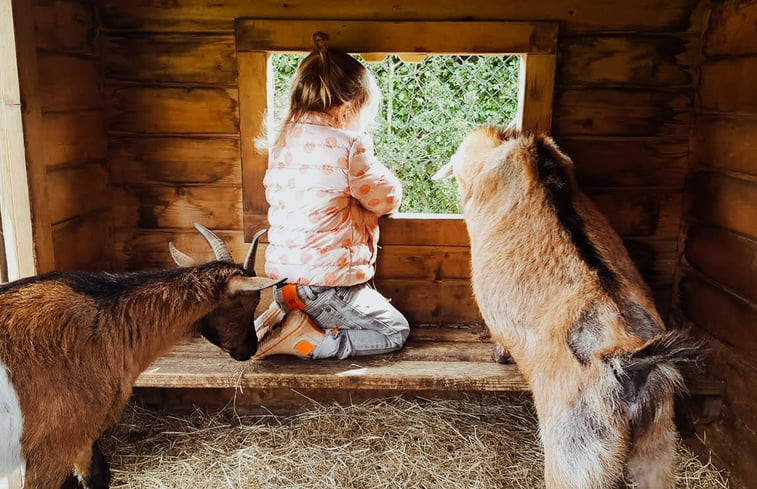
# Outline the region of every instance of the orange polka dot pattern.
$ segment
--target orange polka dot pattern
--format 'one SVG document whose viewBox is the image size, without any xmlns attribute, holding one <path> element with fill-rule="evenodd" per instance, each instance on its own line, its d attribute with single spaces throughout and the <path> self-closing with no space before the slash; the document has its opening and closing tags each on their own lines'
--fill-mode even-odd
<svg viewBox="0 0 757 489">
<path fill-rule="evenodd" d="M 402 196 L 401 182 L 374 156 L 372 140 L 369 136 L 330 126 L 328 120 L 316 114 L 310 114 L 289 130 L 283 147 L 270 151 L 268 165 L 264 180 L 265 194 L 268 203 L 269 245 L 266 250 L 266 274 L 273 278 L 286 278 L 289 283 L 332 286 L 348 286 L 365 282 L 373 276 L 379 234 L 377 217 L 398 210 Z"/>
</svg>

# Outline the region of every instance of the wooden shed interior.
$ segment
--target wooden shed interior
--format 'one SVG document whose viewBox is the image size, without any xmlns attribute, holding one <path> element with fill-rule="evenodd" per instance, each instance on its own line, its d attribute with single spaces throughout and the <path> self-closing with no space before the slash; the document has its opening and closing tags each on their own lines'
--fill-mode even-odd
<svg viewBox="0 0 757 489">
<path fill-rule="evenodd" d="M 707 380 L 693 386 L 691 444 L 730 472 L 733 487 L 746 487 L 757 478 L 757 157 L 757 3 L 752 0 L 543 0 L 395 1 L 143 0 L 1 0 L 0 188 L 7 273 L 11 278 L 57 269 L 127 271 L 174 266 L 167 248 L 168 241 L 199 257 L 211 258 L 193 223 L 197 221 L 218 232 L 239 259 L 264 210 L 252 140 L 266 102 L 266 53 L 296 48 L 318 27 L 355 52 L 482 52 L 503 50 L 524 55 L 526 71 L 520 118 L 525 127 L 549 128 L 559 145 L 574 159 L 579 182 L 609 219 L 652 288 L 659 310 L 672 326 L 691 326 L 711 344 Z M 173 406 L 232 395 L 241 377 L 249 404 L 294 402 L 290 387 L 325 398 L 346 399 L 352 389 L 375 393 L 514 390 L 526 388 L 515 367 L 492 364 L 481 327 L 448 327 L 481 320 L 470 291 L 467 236 L 460 217 L 398 216 L 382 220 L 382 245 L 375 284 L 418 326 L 402 355 L 356 362 L 311 364 L 275 360 L 234 375 L 228 362 L 200 343 L 181 347 L 172 359 L 141 378 L 141 396 Z M 356 48 L 365 21 L 390 28 Z M 477 31 L 448 31 L 467 23 L 494 23 L 498 27 L 476 38 Z"/>
</svg>

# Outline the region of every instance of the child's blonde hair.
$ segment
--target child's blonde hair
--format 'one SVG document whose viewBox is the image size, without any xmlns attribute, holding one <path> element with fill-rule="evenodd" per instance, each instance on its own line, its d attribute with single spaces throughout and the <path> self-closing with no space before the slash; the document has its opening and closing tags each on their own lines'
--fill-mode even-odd
<svg viewBox="0 0 757 489">
<path fill-rule="evenodd" d="M 288 129 L 300 120 L 308 112 L 327 113 L 340 106 L 339 114 L 343 117 L 360 116 L 360 126 L 363 130 L 376 117 L 381 97 L 380 91 L 373 76 L 363 64 L 349 54 L 335 50 L 329 50 L 326 45 L 328 37 L 325 33 L 317 32 L 313 34 L 314 50 L 302 60 L 297 69 L 290 88 L 288 113 L 281 122 L 273 147 L 283 146 Z"/>
</svg>

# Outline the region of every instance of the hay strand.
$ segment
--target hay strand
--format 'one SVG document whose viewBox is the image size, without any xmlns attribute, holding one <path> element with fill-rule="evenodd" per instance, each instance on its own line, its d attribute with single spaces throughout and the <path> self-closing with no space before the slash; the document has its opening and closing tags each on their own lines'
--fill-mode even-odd
<svg viewBox="0 0 757 489">
<path fill-rule="evenodd" d="M 101 445 L 110 462 L 113 475 L 112 488 L 181 489 L 192 487 L 236 488 L 285 488 L 292 489 L 321 487 L 358 489 L 403 488 L 424 488 L 465 489 L 498 487 L 524 489 L 543 488 L 543 456 L 538 440 L 538 429 L 533 406 L 528 397 L 489 396 L 467 400 L 407 400 L 400 398 L 376 400 L 350 406 L 314 404 L 306 411 L 292 416 L 262 415 L 240 415 L 230 408 L 217 412 L 197 410 L 182 416 L 151 411 L 131 405 L 119 425 L 104 435 Z M 678 489 L 719 489 L 729 487 L 725 476 L 709 464 L 702 464 L 686 447 L 680 446 Z"/>
</svg>

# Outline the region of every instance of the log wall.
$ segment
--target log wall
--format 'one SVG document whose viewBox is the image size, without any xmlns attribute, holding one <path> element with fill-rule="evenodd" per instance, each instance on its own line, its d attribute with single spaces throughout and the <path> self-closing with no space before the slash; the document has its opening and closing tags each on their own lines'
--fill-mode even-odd
<svg viewBox="0 0 757 489">
<path fill-rule="evenodd" d="M 757 478 L 757 467 L 754 463 L 757 452 L 757 323 L 757 157 L 757 91 L 754 86 L 757 72 L 757 3 L 751 1 L 730 0 L 714 2 L 704 34 L 700 83 L 698 87 L 692 147 L 692 173 L 686 188 L 685 251 L 676 282 L 678 291 L 674 317 L 705 333 L 712 347 L 709 368 L 726 382 L 726 397 L 722 411 L 714 422 L 697 424 L 697 433 L 730 472 L 735 487 L 751 487 Z"/>
<path fill-rule="evenodd" d="M 14 14 L 28 171 L 33 222 L 37 271 L 60 270 L 101 270 L 111 268 L 112 256 L 109 240 L 112 218 L 110 179 L 106 158 L 106 138 L 98 41 L 98 25 L 95 7 L 89 0 L 37 0 L 27 2 L 14 0 Z"/>
<path fill-rule="evenodd" d="M 109 149 L 108 162 L 113 181 L 114 224 L 117 268 L 128 269 L 170 265 L 165 242 L 174 238 L 191 252 L 205 253 L 204 245 L 191 228 L 193 220 L 222 231 L 243 254 L 239 151 L 240 135 L 233 19 L 243 17 L 270 18 L 402 20 L 540 20 L 560 22 L 553 132 L 561 146 L 575 158 L 580 181 L 622 235 L 653 289 L 663 313 L 667 312 L 676 257 L 694 92 L 694 77 L 704 8 L 695 0 L 645 0 L 637 2 L 576 0 L 568 3 L 552 0 L 491 2 L 487 0 L 395 2 L 280 2 L 232 0 L 210 4 L 201 0 L 123 2 L 115 0 L 99 0 Z M 384 234 L 376 284 L 417 322 L 477 320 L 478 313 L 469 291 L 466 241 L 441 249 L 433 244 L 434 228 L 419 231 L 417 245 Z"/>
</svg>

